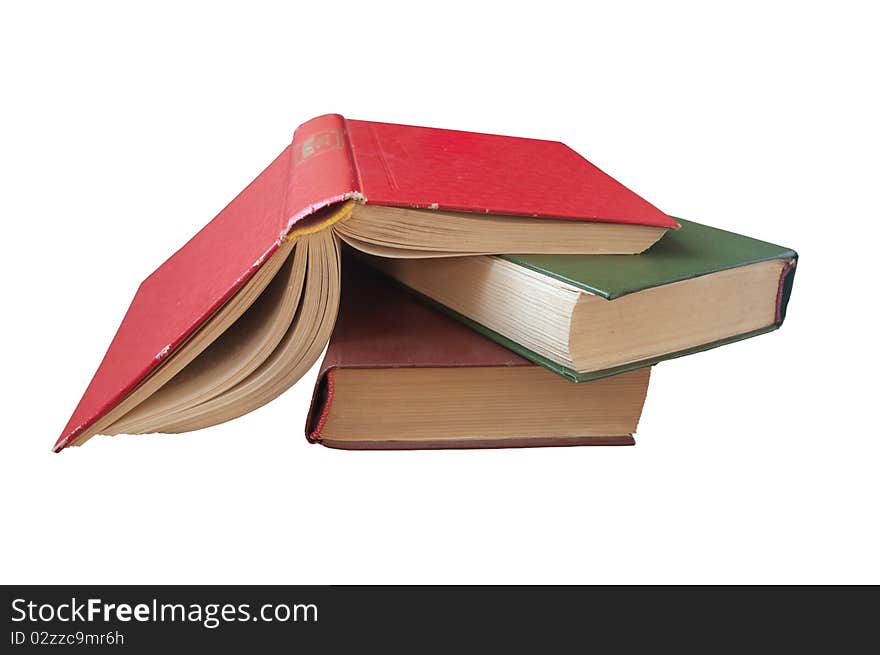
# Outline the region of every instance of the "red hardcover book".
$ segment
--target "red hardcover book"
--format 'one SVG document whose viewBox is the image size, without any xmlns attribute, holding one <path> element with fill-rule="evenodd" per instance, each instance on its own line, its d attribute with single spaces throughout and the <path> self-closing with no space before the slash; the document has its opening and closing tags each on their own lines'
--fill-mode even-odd
<svg viewBox="0 0 880 655">
<path fill-rule="evenodd" d="M 306 427 L 308 441 L 337 449 L 425 449 L 600 445 L 632 445 L 647 390 L 650 368 L 644 368 L 592 382 L 574 385 L 468 328 L 357 261 L 346 259 L 339 315 L 318 377 Z"/>
<path fill-rule="evenodd" d="M 286 376 L 298 373 L 321 352 L 315 342 L 329 338 L 338 300 L 338 240 L 377 255 L 415 257 L 485 253 L 631 253 L 643 251 L 677 223 L 561 143 L 520 138 L 350 120 L 326 114 L 298 127 L 291 144 L 249 185 L 228 206 L 142 283 L 88 388 L 54 447 L 58 451 L 100 433 L 120 431 L 120 420 L 135 410 L 127 425 L 170 430 L 201 423 L 186 422 L 193 412 L 174 422 L 154 420 L 171 407 L 179 419 L 183 406 L 235 392 L 243 408 L 252 408 L 278 395 L 278 375 L 264 371 L 268 358 L 284 359 Z M 277 275 L 287 275 L 288 288 L 300 285 L 299 305 L 321 313 L 306 324 L 301 311 L 273 332 L 274 347 L 289 346 L 293 352 L 274 351 L 265 344 L 239 369 L 210 347 L 222 333 L 234 327 Z M 182 396 L 177 382 L 166 389 L 167 383 L 194 361 L 200 361 L 191 377 L 206 380 L 220 359 L 225 377 L 194 394 L 192 380 Z M 274 385 L 260 393 L 240 388 L 261 370 L 263 383 Z M 306 346 L 293 344 L 295 329 L 309 331 Z M 137 407 L 161 391 L 145 410 Z"/>
</svg>

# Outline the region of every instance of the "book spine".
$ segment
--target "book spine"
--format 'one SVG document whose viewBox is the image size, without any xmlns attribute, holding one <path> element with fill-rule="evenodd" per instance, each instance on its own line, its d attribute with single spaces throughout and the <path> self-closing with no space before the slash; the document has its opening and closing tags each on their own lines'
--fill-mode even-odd
<svg viewBox="0 0 880 655">
<path fill-rule="evenodd" d="M 301 221 L 323 207 L 349 199 L 364 200 L 361 193 L 362 185 L 349 138 L 346 120 L 339 114 L 328 114 L 310 120 L 296 129 L 289 150 L 290 175 L 285 197 L 281 237 L 285 236 L 297 222 Z"/>
<path fill-rule="evenodd" d="M 792 258 L 787 261 L 781 273 L 777 295 L 775 323 L 780 326 L 784 320 L 789 299 L 791 294 L 793 283 L 795 268 L 797 264 L 797 253 Z"/>
<path fill-rule="evenodd" d="M 306 439 L 311 443 L 320 443 L 321 432 L 329 414 L 330 407 L 334 393 L 334 381 L 333 374 L 335 369 L 331 367 L 325 369 L 327 359 L 326 357 L 315 385 L 312 399 L 307 416 L 305 431 Z M 327 351 L 333 348 L 332 342 Z"/>
</svg>

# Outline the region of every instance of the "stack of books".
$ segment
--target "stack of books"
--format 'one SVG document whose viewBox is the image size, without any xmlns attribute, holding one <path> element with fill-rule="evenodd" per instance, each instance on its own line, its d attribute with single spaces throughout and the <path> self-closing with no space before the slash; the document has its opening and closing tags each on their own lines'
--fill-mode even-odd
<svg viewBox="0 0 880 655">
<path fill-rule="evenodd" d="M 798 256 L 793 250 L 667 215 L 559 142 L 350 120 L 326 114 L 298 127 L 291 144 L 222 212 L 142 283 L 91 383 L 55 445 L 56 452 L 100 434 L 180 433 L 207 427 L 241 416 L 273 400 L 298 381 L 326 350 L 305 428 L 310 442 L 350 449 L 507 447 L 512 446 L 632 444 L 647 390 L 651 365 L 774 330 L 783 323 Z"/>
</svg>

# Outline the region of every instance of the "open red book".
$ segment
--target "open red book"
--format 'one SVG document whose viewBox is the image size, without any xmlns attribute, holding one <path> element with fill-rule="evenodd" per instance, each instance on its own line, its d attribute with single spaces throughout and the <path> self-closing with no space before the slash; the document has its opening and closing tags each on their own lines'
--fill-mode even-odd
<svg viewBox="0 0 880 655">
<path fill-rule="evenodd" d="M 359 250 L 386 257 L 423 257 L 503 253 L 640 253 L 678 223 L 559 142 L 350 120 L 326 114 L 298 127 L 291 144 L 225 209 L 142 283 L 93 379 L 54 448 L 80 444 L 97 433 L 191 430 L 234 418 L 268 402 L 293 384 L 316 361 L 333 330 L 340 290 L 340 239 Z"/>
</svg>

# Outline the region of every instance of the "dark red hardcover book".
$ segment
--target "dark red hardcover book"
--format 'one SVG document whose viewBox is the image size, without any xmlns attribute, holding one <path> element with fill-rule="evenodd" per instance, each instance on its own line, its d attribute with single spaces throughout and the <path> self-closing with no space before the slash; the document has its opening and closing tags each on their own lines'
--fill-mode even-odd
<svg viewBox="0 0 880 655">
<path fill-rule="evenodd" d="M 575 385 L 532 363 L 419 300 L 412 293 L 359 262 L 346 258 L 339 315 L 317 380 L 305 432 L 311 442 L 342 449 L 426 449 L 601 445 L 631 445 L 647 390 L 650 368 L 644 368 L 593 382 Z"/>
<path fill-rule="evenodd" d="M 619 224 L 674 229 L 678 223 L 578 155 L 562 143 L 456 131 L 348 120 L 338 115 L 324 115 L 298 127 L 291 144 L 219 214 L 142 283 L 98 369 L 55 446 L 56 452 L 73 443 L 80 443 L 104 426 L 97 423 L 160 369 L 199 329 L 244 287 L 285 242 L 320 228 L 324 210 L 348 201 L 363 205 L 437 210 L 437 220 L 443 220 L 443 211 Z"/>
</svg>

